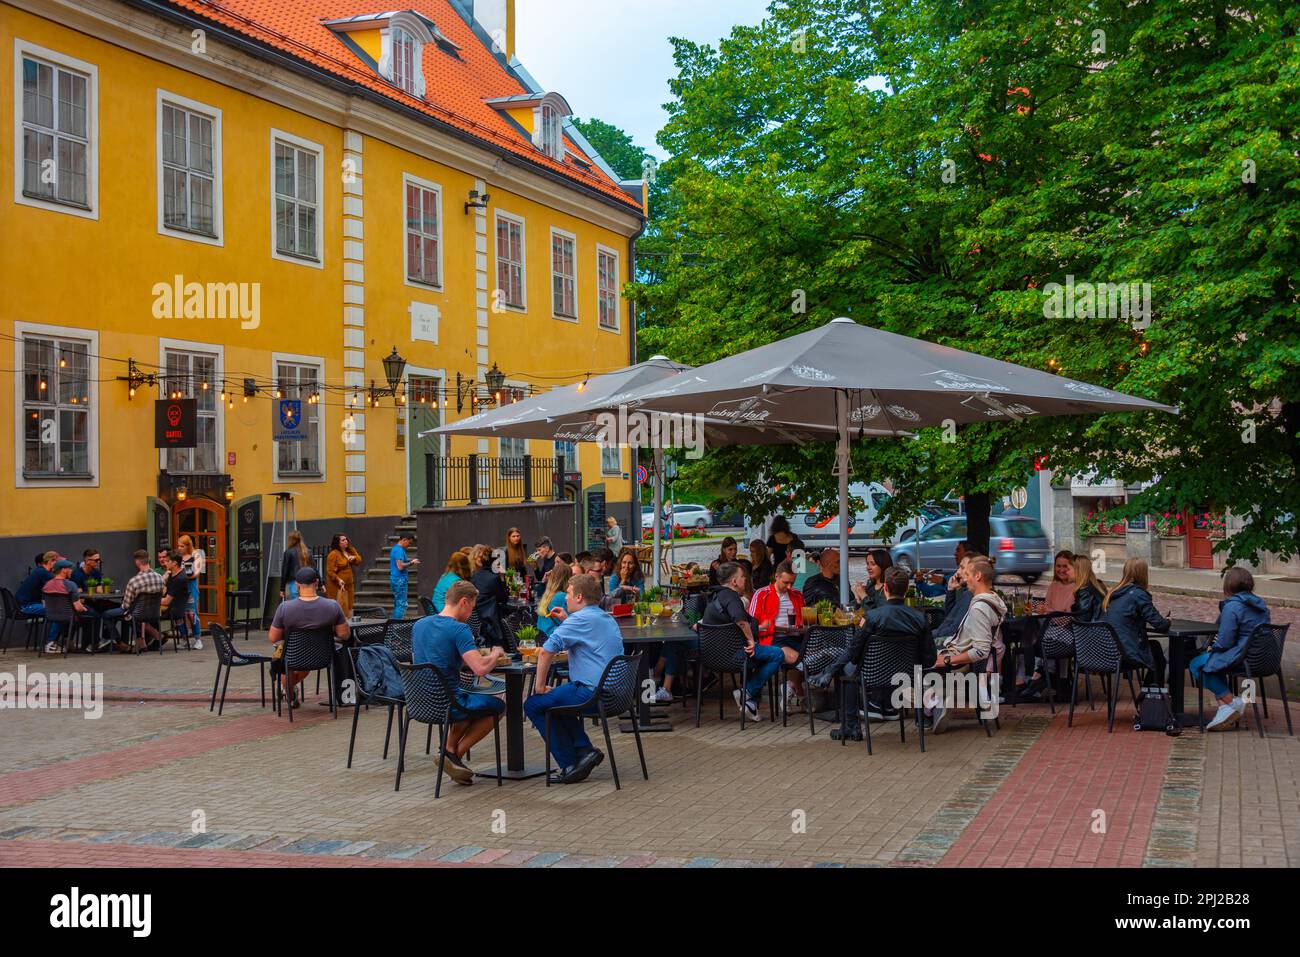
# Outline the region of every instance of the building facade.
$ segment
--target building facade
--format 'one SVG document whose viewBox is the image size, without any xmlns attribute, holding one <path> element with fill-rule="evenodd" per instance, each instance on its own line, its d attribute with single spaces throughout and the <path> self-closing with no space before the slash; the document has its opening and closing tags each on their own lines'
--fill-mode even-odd
<svg viewBox="0 0 1300 957">
<path fill-rule="evenodd" d="M 0 396 L 0 574 L 11 582 L 48 546 L 78 558 L 84 546 L 100 549 L 110 575 L 127 572 L 131 550 L 196 532 L 214 564 L 204 602 L 215 613 L 226 583 L 265 577 L 276 503 L 291 500 L 298 525 L 316 546 L 343 531 L 372 556 L 401 519 L 438 497 L 426 482 L 425 458 L 476 454 L 504 473 L 519 459 L 566 457 L 570 495 L 598 489 L 608 509 L 631 516 L 634 465 L 627 449 L 555 448 L 553 443 L 421 437 L 420 432 L 470 413 L 477 402 L 504 400 L 624 366 L 636 359 L 632 309 L 623 296 L 643 220 L 640 183 L 621 182 L 570 123 L 564 97 L 538 87 L 514 57 L 513 0 L 408 0 L 409 9 L 316 0 L 17 0 L 0 4 L 0 70 L 13 79 L 12 95 L 0 97 L 0 180 L 13 185 L 0 202 L 3 376 L 11 381 Z"/>
</svg>

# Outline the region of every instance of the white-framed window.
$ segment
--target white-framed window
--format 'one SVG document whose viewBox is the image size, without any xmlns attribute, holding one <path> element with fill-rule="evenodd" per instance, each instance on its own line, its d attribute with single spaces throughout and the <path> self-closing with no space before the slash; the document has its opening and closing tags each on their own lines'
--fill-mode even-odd
<svg viewBox="0 0 1300 957">
<path fill-rule="evenodd" d="M 381 52 L 378 65 L 380 74 L 395 86 L 414 96 L 423 98 L 426 92 L 423 71 L 423 52 L 426 45 L 436 41 L 425 23 L 413 13 L 404 11 L 393 15 L 381 35 Z"/>
<path fill-rule="evenodd" d="M 323 268 L 323 186 L 322 169 L 324 150 L 322 146 L 278 130 L 271 131 L 272 189 L 272 254 L 274 258 Z"/>
<path fill-rule="evenodd" d="M 499 440 L 499 474 L 503 477 L 522 477 L 524 468 L 523 459 L 528 452 L 528 440 L 523 438 L 510 438 L 504 437 Z"/>
<path fill-rule="evenodd" d="M 158 231 L 163 234 L 219 245 L 222 241 L 221 110 L 160 90 L 157 94 L 158 160 Z"/>
<path fill-rule="evenodd" d="M 540 128 L 541 132 L 539 146 L 546 154 L 554 159 L 563 160 L 564 152 L 561 119 L 560 111 L 548 103 L 543 103 L 540 112 Z"/>
<path fill-rule="evenodd" d="M 525 224 L 523 219 L 497 210 L 496 214 L 496 240 L 497 284 L 501 303 L 508 307 L 523 310 L 527 308 L 526 286 Z"/>
<path fill-rule="evenodd" d="M 197 407 L 196 444 L 193 449 L 169 449 L 162 452 L 163 466 L 171 474 L 216 474 L 222 472 L 221 449 L 221 417 L 224 413 L 218 398 L 222 388 L 220 353 L 199 348 L 195 345 L 163 342 L 162 347 L 162 364 L 164 372 L 160 386 L 162 395 L 168 397 L 178 393 L 181 398 L 195 398 Z"/>
<path fill-rule="evenodd" d="M 98 67 L 16 38 L 14 62 L 15 170 L 14 193 L 16 203 L 92 218 L 98 218 L 97 109 Z"/>
<path fill-rule="evenodd" d="M 576 235 L 552 228 L 551 232 L 552 290 L 553 316 L 576 321 L 578 317 L 576 292 L 577 286 L 577 272 Z"/>
<path fill-rule="evenodd" d="M 406 283 L 424 287 L 442 288 L 441 202 L 442 190 L 438 184 L 407 174 L 403 177 L 404 191 L 404 258 Z"/>
<path fill-rule="evenodd" d="M 608 447 L 601 445 L 601 469 L 602 475 L 621 475 L 622 450 L 620 446 L 614 445 Z"/>
<path fill-rule="evenodd" d="M 273 373 L 276 386 L 283 399 L 300 399 L 303 427 L 306 437 L 301 441 L 276 443 L 276 460 L 275 481 L 325 481 L 325 460 L 322 420 L 323 401 L 319 403 L 310 401 L 313 395 L 321 395 L 321 383 L 324 378 L 324 361 L 316 357 L 275 354 L 273 358 Z"/>
<path fill-rule="evenodd" d="M 580 466 L 578 457 L 577 444 L 571 441 L 554 441 L 554 455 L 557 460 L 562 458 L 564 471 L 578 471 Z"/>
<path fill-rule="evenodd" d="M 98 332 L 31 323 L 14 323 L 15 344 L 15 405 L 20 421 L 15 431 L 16 460 L 15 487 L 37 487 L 45 485 L 97 486 L 98 427 L 97 414 Z"/>
<path fill-rule="evenodd" d="M 598 327 L 616 332 L 619 328 L 620 278 L 620 258 L 617 251 L 608 247 L 597 246 Z"/>
</svg>

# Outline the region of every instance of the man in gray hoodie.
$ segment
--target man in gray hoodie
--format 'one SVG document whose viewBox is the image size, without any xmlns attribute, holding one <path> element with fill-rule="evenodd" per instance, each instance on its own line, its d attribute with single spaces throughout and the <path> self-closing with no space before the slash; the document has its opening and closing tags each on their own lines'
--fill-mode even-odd
<svg viewBox="0 0 1300 957">
<path fill-rule="evenodd" d="M 1006 605 L 993 589 L 994 571 L 988 559 L 978 558 L 967 563 L 965 581 L 971 595 L 970 604 L 955 633 L 938 649 L 934 667 L 942 672 L 967 671 L 983 672 L 992 664 L 989 660 L 995 648 L 1000 658 L 1004 649 L 1001 641 L 1000 626 L 1006 613 Z M 940 734 L 952 710 L 946 701 L 926 710 L 931 718 L 931 731 Z M 989 694 L 995 699 L 995 689 Z"/>
</svg>

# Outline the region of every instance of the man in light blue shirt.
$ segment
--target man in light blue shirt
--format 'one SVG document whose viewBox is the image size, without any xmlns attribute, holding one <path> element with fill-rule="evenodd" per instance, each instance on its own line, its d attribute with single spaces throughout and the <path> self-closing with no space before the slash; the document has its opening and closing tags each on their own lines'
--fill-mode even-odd
<svg viewBox="0 0 1300 957">
<path fill-rule="evenodd" d="M 390 581 L 394 602 L 392 618 L 399 620 L 404 618 L 408 601 L 408 590 L 409 570 L 419 565 L 419 559 L 409 559 L 407 550 L 414 540 L 409 533 L 400 533 L 397 544 L 390 551 Z"/>
<path fill-rule="evenodd" d="M 621 632 L 613 618 L 599 607 L 602 595 L 599 581 L 595 575 L 583 574 L 571 578 L 566 591 L 567 612 L 556 607 L 550 616 L 560 622 L 539 652 L 534 694 L 525 701 L 523 710 L 545 738 L 546 712 L 556 708 L 592 704 L 595 690 L 609 662 L 623 652 Z M 561 769 L 553 774 L 552 783 L 576 783 L 585 779 L 603 759 L 603 753 L 592 746 L 580 717 L 568 714 L 552 716 L 550 726 L 550 750 Z M 562 651 L 568 651 L 569 683 L 549 690 L 547 680 L 553 657 Z"/>
</svg>

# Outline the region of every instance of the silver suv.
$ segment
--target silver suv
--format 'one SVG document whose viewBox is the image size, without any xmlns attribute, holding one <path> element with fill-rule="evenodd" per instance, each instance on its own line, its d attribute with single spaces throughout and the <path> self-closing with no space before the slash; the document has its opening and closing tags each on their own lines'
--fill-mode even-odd
<svg viewBox="0 0 1300 957">
<path fill-rule="evenodd" d="M 1051 546 L 1044 529 L 1036 519 L 1020 515 L 991 517 L 990 547 L 997 574 L 1019 574 L 1027 583 L 1033 583 L 1052 566 Z M 918 568 L 937 569 L 949 574 L 955 571 L 954 553 L 957 543 L 966 539 L 968 527 L 966 516 L 948 515 L 935 520 L 922 527 L 918 535 L 892 549 L 891 554 L 896 565 L 904 566 L 911 572 Z"/>
</svg>

